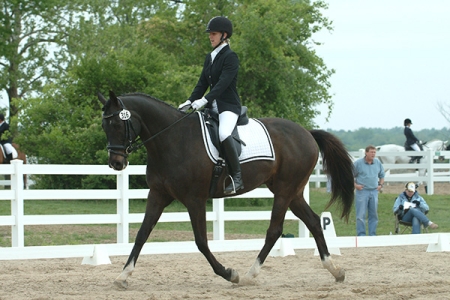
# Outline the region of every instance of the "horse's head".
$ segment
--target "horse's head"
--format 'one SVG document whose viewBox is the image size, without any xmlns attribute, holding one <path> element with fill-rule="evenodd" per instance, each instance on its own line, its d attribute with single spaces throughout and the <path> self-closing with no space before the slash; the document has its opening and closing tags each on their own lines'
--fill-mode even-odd
<svg viewBox="0 0 450 300">
<path fill-rule="evenodd" d="M 99 93 L 98 97 L 103 106 L 103 114 L 102 127 L 106 134 L 107 138 L 107 146 L 109 157 L 109 166 L 115 170 L 122 170 L 126 168 L 128 164 L 127 156 L 131 151 L 131 147 L 139 133 L 140 125 L 138 120 L 132 118 L 132 113 L 126 109 L 121 99 L 116 96 L 111 90 L 109 94 L 110 99 L 106 100 L 104 96 Z"/>
</svg>

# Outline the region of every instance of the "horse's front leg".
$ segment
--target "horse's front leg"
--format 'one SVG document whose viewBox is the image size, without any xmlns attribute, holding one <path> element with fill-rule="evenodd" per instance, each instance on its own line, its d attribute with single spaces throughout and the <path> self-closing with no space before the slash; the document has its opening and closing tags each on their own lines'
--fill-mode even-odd
<svg viewBox="0 0 450 300">
<path fill-rule="evenodd" d="M 165 207 L 170 204 L 174 200 L 168 196 L 162 196 L 154 191 L 150 191 L 148 196 L 145 214 L 144 219 L 138 232 L 135 241 L 133 248 L 125 265 L 120 275 L 115 279 L 114 284 L 120 288 L 126 289 L 128 286 L 127 280 L 134 270 L 136 262 L 138 258 L 143 246 L 147 240 L 151 232 L 155 226 L 161 215 Z"/>
<path fill-rule="evenodd" d="M 334 276 L 337 282 L 341 282 L 345 280 L 345 270 L 340 267 L 335 265 L 332 260 L 324 237 L 320 222 L 320 218 L 310 207 L 306 202 L 302 196 L 294 199 L 289 206 L 291 210 L 296 216 L 302 220 L 312 234 L 315 240 L 323 266 Z"/>
<path fill-rule="evenodd" d="M 199 250 L 205 257 L 208 261 L 216 274 L 231 282 L 235 283 L 239 283 L 239 275 L 237 271 L 233 269 L 229 268 L 225 269 L 223 265 L 218 262 L 210 250 L 208 244 L 207 236 L 206 217 L 206 200 L 202 201 L 197 199 L 187 206 L 190 217 L 195 239 L 196 244 Z"/>
</svg>

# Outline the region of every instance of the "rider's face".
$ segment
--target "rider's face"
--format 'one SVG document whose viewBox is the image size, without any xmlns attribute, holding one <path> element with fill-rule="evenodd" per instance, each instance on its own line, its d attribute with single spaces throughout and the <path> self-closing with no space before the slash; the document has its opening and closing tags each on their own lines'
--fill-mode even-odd
<svg viewBox="0 0 450 300">
<path fill-rule="evenodd" d="M 222 41 L 221 40 L 222 33 L 220 32 L 211 32 L 209 33 L 209 37 L 211 44 L 212 48 L 214 48 L 218 46 Z M 226 33 L 224 33 L 224 38 L 226 38 Z"/>
</svg>

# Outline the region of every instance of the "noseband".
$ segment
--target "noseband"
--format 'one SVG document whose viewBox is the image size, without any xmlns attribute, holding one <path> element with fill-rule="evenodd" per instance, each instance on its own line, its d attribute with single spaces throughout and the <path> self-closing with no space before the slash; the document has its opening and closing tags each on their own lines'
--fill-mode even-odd
<svg viewBox="0 0 450 300">
<path fill-rule="evenodd" d="M 130 153 L 134 150 L 133 144 L 137 142 L 132 139 L 131 131 L 137 136 L 132 124 L 131 119 L 131 115 L 130 111 L 126 110 L 125 106 L 120 98 L 117 98 L 122 108 L 123 109 L 108 115 L 103 114 L 103 119 L 107 119 L 119 115 L 120 119 L 125 122 L 125 140 L 127 141 L 125 145 L 108 145 L 107 148 L 108 152 L 122 156 L 127 158 Z M 119 152 L 115 150 L 123 150 L 126 152 Z"/>
</svg>

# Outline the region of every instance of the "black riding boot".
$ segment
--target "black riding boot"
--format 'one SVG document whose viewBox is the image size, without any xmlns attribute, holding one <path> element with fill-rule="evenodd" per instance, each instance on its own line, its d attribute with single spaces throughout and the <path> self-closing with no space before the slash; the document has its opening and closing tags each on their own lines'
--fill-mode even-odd
<svg viewBox="0 0 450 300">
<path fill-rule="evenodd" d="M 12 153 L 8 154 L 6 154 L 6 157 L 4 162 L 5 164 L 9 164 L 12 159 L 13 161 Z"/>
<path fill-rule="evenodd" d="M 232 178 L 232 182 L 224 189 L 224 194 L 233 194 L 237 191 L 244 188 L 243 181 L 242 183 L 241 168 L 237 150 L 234 143 L 233 137 L 231 135 L 223 141 L 222 140 L 222 144 L 225 154 L 226 161 L 228 165 L 229 173 Z"/>
<path fill-rule="evenodd" d="M 412 157 L 409 162 L 410 164 L 415 162 L 416 157 Z"/>
</svg>

